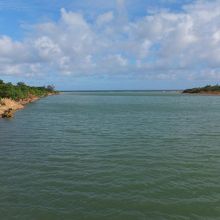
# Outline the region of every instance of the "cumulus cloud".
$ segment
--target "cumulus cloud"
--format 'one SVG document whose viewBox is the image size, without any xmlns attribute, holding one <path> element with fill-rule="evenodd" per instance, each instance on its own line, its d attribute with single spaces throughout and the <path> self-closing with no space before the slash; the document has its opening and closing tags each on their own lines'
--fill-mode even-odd
<svg viewBox="0 0 220 220">
<path fill-rule="evenodd" d="M 85 18 L 83 14 L 72 11 L 68 11 L 63 8 L 60 11 L 60 19 L 55 22 L 47 22 L 34 25 L 31 33 L 22 41 L 15 41 L 7 36 L 0 36 L 0 74 L 21 74 L 34 75 L 40 73 L 47 74 L 49 69 L 61 75 L 88 75 L 92 74 L 99 75 L 103 74 L 108 75 L 115 74 L 127 76 L 128 75 L 136 77 L 143 76 L 158 79 L 163 79 L 186 78 L 190 79 L 205 78 L 209 79 L 214 78 L 219 79 L 220 71 L 220 1 L 198 1 L 184 6 L 180 12 L 174 12 L 162 9 L 157 10 L 140 17 L 134 21 L 129 21 L 127 18 L 124 0 L 118 0 L 116 11 L 108 11 L 99 15 L 92 21 Z"/>
<path fill-rule="evenodd" d="M 97 21 L 97 25 L 100 26 L 110 22 L 114 19 L 114 16 L 112 11 L 105 13 L 100 15 L 99 17 L 98 15 Z"/>
</svg>

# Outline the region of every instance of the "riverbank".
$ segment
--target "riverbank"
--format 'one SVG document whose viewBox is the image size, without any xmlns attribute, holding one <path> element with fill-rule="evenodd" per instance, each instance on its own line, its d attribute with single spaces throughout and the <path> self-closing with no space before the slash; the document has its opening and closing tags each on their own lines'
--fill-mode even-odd
<svg viewBox="0 0 220 220">
<path fill-rule="evenodd" d="M 27 98 L 23 99 L 17 101 L 9 98 L 4 98 L 0 99 L 0 118 L 11 118 L 13 117 L 15 112 L 22 109 L 28 104 L 36 101 L 40 99 L 41 98 L 52 95 L 59 94 L 57 93 L 49 93 L 48 95 L 41 97 L 35 96 L 31 96 Z"/>
</svg>

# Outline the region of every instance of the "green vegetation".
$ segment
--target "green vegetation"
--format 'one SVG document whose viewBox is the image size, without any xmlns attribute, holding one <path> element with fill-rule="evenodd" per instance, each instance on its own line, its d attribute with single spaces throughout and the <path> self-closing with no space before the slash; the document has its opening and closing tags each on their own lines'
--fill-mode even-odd
<svg viewBox="0 0 220 220">
<path fill-rule="evenodd" d="M 212 85 L 208 85 L 204 87 L 203 87 L 188 89 L 184 90 L 183 93 L 220 93 L 220 86 L 218 85 L 210 86 Z"/>
<path fill-rule="evenodd" d="M 54 90 L 54 86 L 48 85 L 50 86 L 44 87 L 37 87 L 29 86 L 22 82 L 18 82 L 17 85 L 13 85 L 12 83 L 4 83 L 4 81 L 2 80 L 0 80 L 0 99 L 3 98 L 10 98 L 14 100 L 19 100 L 28 98 L 32 96 L 42 97 L 47 95 L 51 93 L 58 93 Z"/>
</svg>

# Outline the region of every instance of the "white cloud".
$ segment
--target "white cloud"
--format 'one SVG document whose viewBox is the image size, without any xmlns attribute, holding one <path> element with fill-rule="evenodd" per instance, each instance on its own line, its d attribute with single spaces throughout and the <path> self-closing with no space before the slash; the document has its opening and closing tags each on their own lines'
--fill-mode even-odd
<svg viewBox="0 0 220 220">
<path fill-rule="evenodd" d="M 96 21 L 98 26 L 104 25 L 105 24 L 111 22 L 114 18 L 113 12 L 109 12 L 102 14 L 99 16 L 98 15 L 97 21 Z"/>
<path fill-rule="evenodd" d="M 51 22 L 36 24 L 31 30 L 33 31 L 22 41 L 13 41 L 9 36 L 0 36 L 0 74 L 24 74 L 33 75 L 39 72 L 46 74 L 49 69 L 60 74 L 75 75 L 102 74 L 106 74 L 110 75 L 115 73 L 123 75 L 144 76 L 157 79 L 191 78 L 206 77 L 219 79 L 220 67 L 220 1 L 197 1 L 186 6 L 179 12 L 173 12 L 161 9 L 150 13 L 134 21 L 128 21 L 126 16 L 125 7 L 125 1 L 117 0 L 117 11 L 123 13 L 118 15 L 111 11 L 99 15 L 92 21 L 87 21 L 82 14 L 61 9 L 60 19 L 56 22 Z"/>
<path fill-rule="evenodd" d="M 1 38 L 0 36 L 0 59 L 11 59 L 12 56 L 14 56 L 18 61 L 25 57 L 26 51 L 25 44 L 24 44 L 20 42 L 16 42 L 11 39 L 11 38 L 6 36 L 2 36 Z"/>
<path fill-rule="evenodd" d="M 43 36 L 37 39 L 36 40 L 34 46 L 36 48 L 37 52 L 41 58 L 46 60 L 50 60 L 54 61 L 52 60 L 61 53 L 61 51 L 58 44 L 55 44 L 50 38 L 46 36 Z"/>
</svg>

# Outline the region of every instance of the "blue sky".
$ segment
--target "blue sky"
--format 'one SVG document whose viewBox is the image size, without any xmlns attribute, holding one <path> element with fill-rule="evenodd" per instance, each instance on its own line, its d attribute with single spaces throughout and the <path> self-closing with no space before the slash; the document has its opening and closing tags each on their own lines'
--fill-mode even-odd
<svg viewBox="0 0 220 220">
<path fill-rule="evenodd" d="M 59 89 L 74 89 L 78 90 L 95 89 L 178 89 L 211 83 L 218 83 L 220 76 L 220 0 L 211 1 L 175 0 L 111 0 L 107 1 L 99 0 L 65 0 L 61 1 L 55 0 L 6 0 L 0 0 L 0 78 L 13 82 L 22 81 L 35 85 L 53 84 Z"/>
<path fill-rule="evenodd" d="M 81 12 L 86 16 L 88 20 L 91 19 L 100 14 L 112 10 L 112 11 L 116 10 L 116 4 L 117 4 L 115 0 L 105 1 L 101 0 L 97 1 L 87 0 L 61 0 L 63 1 L 55 0 L 15 0 L 17 1 L 9 0 L 1 0 L 0 3 L 0 34 L 5 35 L 11 36 L 14 40 L 21 40 L 25 35 L 25 25 L 29 25 L 50 20 L 58 21 L 60 14 L 60 9 L 65 8 L 72 11 Z M 132 1 L 127 1 L 126 6 L 128 15 L 131 20 L 136 19 L 139 17 L 145 16 L 148 8 L 151 9 L 166 8 L 177 12 L 182 10 L 182 6 L 194 1 L 192 0 L 183 0 L 179 1 L 171 0 L 160 0 L 156 1 L 152 0 L 136 0 L 134 5 Z"/>
</svg>

